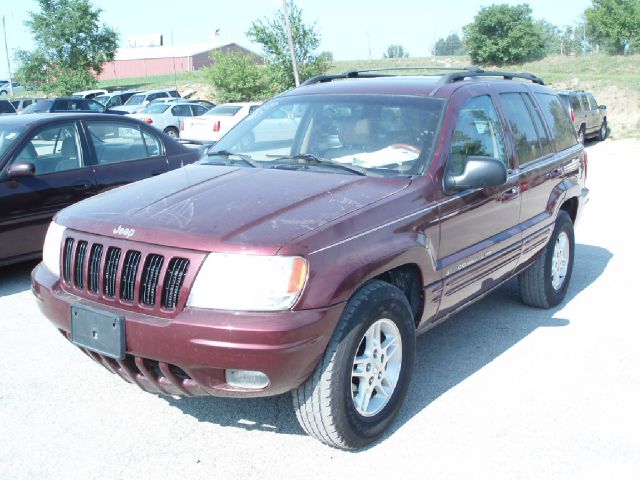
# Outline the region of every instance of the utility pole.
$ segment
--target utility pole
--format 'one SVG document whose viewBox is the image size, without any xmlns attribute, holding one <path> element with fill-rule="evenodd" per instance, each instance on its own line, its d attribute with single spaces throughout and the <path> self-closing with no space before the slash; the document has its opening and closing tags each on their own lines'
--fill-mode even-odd
<svg viewBox="0 0 640 480">
<path fill-rule="evenodd" d="M 5 49 L 7 60 L 7 65 L 9 77 L 9 94 L 13 96 L 13 85 L 12 78 L 10 61 L 7 41 L 6 30 L 5 17 L 3 14 L 2 19 L 4 38 Z"/>
<path fill-rule="evenodd" d="M 295 84 L 296 88 L 300 83 L 298 73 L 297 63 L 296 61 L 291 28 L 289 18 L 287 4 L 287 0 L 283 0 L 283 8 L 285 21 L 285 25 L 287 30 L 292 66 L 294 75 Z"/>
</svg>

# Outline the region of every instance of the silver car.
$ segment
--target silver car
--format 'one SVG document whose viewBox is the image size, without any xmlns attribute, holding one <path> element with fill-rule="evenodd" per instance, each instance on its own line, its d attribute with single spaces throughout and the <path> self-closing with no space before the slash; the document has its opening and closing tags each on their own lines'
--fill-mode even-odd
<svg viewBox="0 0 640 480">
<path fill-rule="evenodd" d="M 580 142 L 584 144 L 585 139 L 594 137 L 600 140 L 604 140 L 608 134 L 607 109 L 606 105 L 598 105 L 594 97 L 590 92 L 578 91 L 558 91 L 558 95 L 561 101 L 567 110 L 574 124 Z"/>
</svg>

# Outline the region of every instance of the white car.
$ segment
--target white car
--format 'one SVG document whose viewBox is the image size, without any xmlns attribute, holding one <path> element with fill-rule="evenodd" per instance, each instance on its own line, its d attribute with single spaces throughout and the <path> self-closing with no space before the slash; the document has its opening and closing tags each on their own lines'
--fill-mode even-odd
<svg viewBox="0 0 640 480">
<path fill-rule="evenodd" d="M 262 104 L 262 102 L 239 102 L 235 103 L 227 103 L 219 105 L 206 112 L 206 114 L 196 118 L 185 119 L 180 136 L 184 139 L 201 142 L 216 142 L 228 131 Z"/>
<path fill-rule="evenodd" d="M 151 105 L 144 109 L 138 113 L 128 114 L 127 116 L 139 119 L 173 137 L 176 138 L 180 136 L 180 131 L 185 120 L 197 116 L 203 115 L 207 110 L 207 108 L 195 103 L 179 102 L 181 103 L 160 103 Z"/>
<path fill-rule="evenodd" d="M 150 90 L 134 94 L 121 106 L 114 108 L 116 110 L 124 111 L 128 113 L 138 113 L 149 105 L 153 100 L 161 98 L 181 98 L 180 95 L 176 89 L 162 89 L 160 90 Z"/>
<path fill-rule="evenodd" d="M 103 89 L 94 89 L 92 90 L 88 90 L 76 92 L 72 93 L 72 96 L 90 99 L 94 99 L 96 97 L 100 95 L 103 95 L 108 93 L 108 91 Z"/>
</svg>

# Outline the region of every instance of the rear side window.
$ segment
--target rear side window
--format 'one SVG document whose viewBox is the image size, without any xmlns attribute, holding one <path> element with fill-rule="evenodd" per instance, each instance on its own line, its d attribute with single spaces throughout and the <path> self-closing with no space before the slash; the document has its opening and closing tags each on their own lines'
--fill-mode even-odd
<svg viewBox="0 0 640 480">
<path fill-rule="evenodd" d="M 588 94 L 587 97 L 590 109 L 593 110 L 597 110 L 598 108 L 597 102 L 596 102 L 594 97 L 590 94 Z"/>
<path fill-rule="evenodd" d="M 509 123 L 512 133 L 518 159 L 519 166 L 535 160 L 543 156 L 543 150 L 539 140 L 538 134 L 528 109 L 520 93 L 502 93 L 500 96 L 505 114 Z"/>
<path fill-rule="evenodd" d="M 453 135 L 450 156 L 447 168 L 453 175 L 460 175 L 464 170 L 468 156 L 478 156 L 494 158 L 500 160 L 507 165 L 507 159 L 503 132 L 494 106 L 489 96 L 480 96 L 472 99 L 464 106 L 459 115 Z"/>
<path fill-rule="evenodd" d="M 96 154 L 98 164 L 102 165 L 129 161 L 161 155 L 160 143 L 158 139 L 143 131 L 139 126 L 123 122 L 99 121 L 86 122 Z"/>
<path fill-rule="evenodd" d="M 559 151 L 569 148 L 577 144 L 577 140 L 573 124 L 569 116 L 562 106 L 556 95 L 549 94 L 536 93 L 535 96 L 541 108 L 552 135 L 555 140 L 556 146 Z"/>
<path fill-rule="evenodd" d="M 574 112 L 581 112 L 582 110 L 582 105 L 581 105 L 579 97 L 576 95 L 571 95 L 570 98 L 571 108 L 572 108 Z"/>
</svg>

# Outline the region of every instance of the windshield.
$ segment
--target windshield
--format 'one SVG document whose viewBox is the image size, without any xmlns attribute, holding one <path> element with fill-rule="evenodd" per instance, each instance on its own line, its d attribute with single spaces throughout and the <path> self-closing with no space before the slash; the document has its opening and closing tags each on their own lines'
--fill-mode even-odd
<svg viewBox="0 0 640 480">
<path fill-rule="evenodd" d="M 159 114 L 164 112 L 171 106 L 166 104 L 160 103 L 156 103 L 158 104 L 153 104 L 146 108 L 141 111 L 141 113 L 155 114 Z"/>
<path fill-rule="evenodd" d="M 206 115 L 227 116 L 234 116 L 241 108 L 241 106 L 225 105 L 221 105 L 213 108 L 206 113 Z"/>
<path fill-rule="evenodd" d="M 125 104 L 126 105 L 139 105 L 143 103 L 145 96 L 144 94 L 137 94 L 130 97 Z"/>
<path fill-rule="evenodd" d="M 53 103 L 53 100 L 42 100 L 34 103 L 25 108 L 22 113 L 28 113 L 47 112 L 50 108 Z"/>
<path fill-rule="evenodd" d="M 0 159 L 1 161 L 5 154 L 18 139 L 19 139 L 26 129 L 26 127 L 12 127 L 5 126 L 0 129 Z"/>
<path fill-rule="evenodd" d="M 242 121 L 210 150 L 210 156 L 222 151 L 230 159 L 241 154 L 261 168 L 283 168 L 300 170 L 329 169 L 337 173 L 349 172 L 386 176 L 422 174 L 431 159 L 433 146 L 444 104 L 441 99 L 383 95 L 311 95 L 272 99 Z"/>
</svg>

